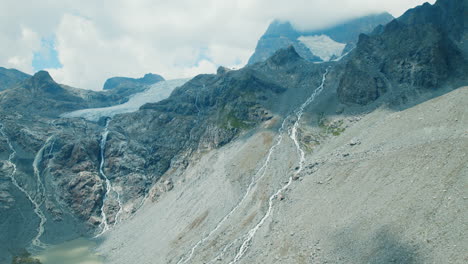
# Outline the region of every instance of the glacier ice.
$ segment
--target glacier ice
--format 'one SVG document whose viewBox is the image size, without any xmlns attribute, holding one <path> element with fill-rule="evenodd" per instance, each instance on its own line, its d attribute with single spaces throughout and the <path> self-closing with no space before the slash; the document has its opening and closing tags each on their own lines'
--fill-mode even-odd
<svg viewBox="0 0 468 264">
<path fill-rule="evenodd" d="M 108 107 L 98 108 L 92 108 L 79 110 L 67 113 L 61 115 L 61 117 L 72 118 L 77 117 L 81 117 L 91 121 L 98 121 L 102 117 L 112 117 L 118 114 L 125 113 L 134 112 L 138 110 L 141 106 L 147 103 L 152 103 L 160 101 L 167 98 L 175 88 L 179 87 L 186 83 L 190 79 L 176 79 L 174 80 L 162 81 L 155 84 L 151 86 L 146 90 L 140 93 L 138 93 L 130 97 L 128 101 L 125 103 Z"/>
</svg>

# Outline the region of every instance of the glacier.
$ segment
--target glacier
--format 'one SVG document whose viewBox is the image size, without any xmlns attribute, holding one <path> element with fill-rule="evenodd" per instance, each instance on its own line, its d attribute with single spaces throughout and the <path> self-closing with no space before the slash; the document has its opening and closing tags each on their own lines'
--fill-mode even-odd
<svg viewBox="0 0 468 264">
<path fill-rule="evenodd" d="M 84 118 L 90 121 L 96 122 L 102 117 L 112 117 L 118 114 L 124 113 L 135 112 L 143 105 L 147 103 L 154 103 L 168 98 L 174 89 L 181 86 L 187 82 L 189 78 L 178 79 L 162 81 L 150 86 L 147 90 L 136 94 L 130 97 L 128 101 L 125 103 L 108 107 L 98 108 L 92 108 L 84 109 L 62 114 L 61 117 L 68 118 Z"/>
<path fill-rule="evenodd" d="M 315 55 L 319 57 L 324 61 L 330 61 L 333 57 L 337 57 L 341 56 L 345 48 L 346 44 L 340 43 L 335 41 L 326 35 L 316 35 L 312 36 L 301 36 L 297 39 L 302 43 Z"/>
</svg>

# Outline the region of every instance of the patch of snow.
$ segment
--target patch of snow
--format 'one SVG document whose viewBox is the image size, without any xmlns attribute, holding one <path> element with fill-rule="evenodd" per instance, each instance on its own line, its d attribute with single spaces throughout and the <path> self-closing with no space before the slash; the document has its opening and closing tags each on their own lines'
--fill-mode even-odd
<svg viewBox="0 0 468 264">
<path fill-rule="evenodd" d="M 346 44 L 340 43 L 335 41 L 326 35 L 316 35 L 314 36 L 301 36 L 297 39 L 302 43 L 315 55 L 319 57 L 324 61 L 329 61 L 334 56 L 338 57 L 341 56 Z"/>
<path fill-rule="evenodd" d="M 173 80 L 163 81 L 157 83 L 153 85 L 148 89 L 140 93 L 131 96 L 127 102 L 122 104 L 108 107 L 98 108 L 94 108 L 84 109 L 67 113 L 61 115 L 61 117 L 72 118 L 77 117 L 81 117 L 91 121 L 98 121 L 102 117 L 112 117 L 118 114 L 125 113 L 134 112 L 138 110 L 141 106 L 147 103 L 154 103 L 168 98 L 172 91 L 176 88 L 181 86 L 186 83 L 190 79 L 177 79 Z"/>
</svg>

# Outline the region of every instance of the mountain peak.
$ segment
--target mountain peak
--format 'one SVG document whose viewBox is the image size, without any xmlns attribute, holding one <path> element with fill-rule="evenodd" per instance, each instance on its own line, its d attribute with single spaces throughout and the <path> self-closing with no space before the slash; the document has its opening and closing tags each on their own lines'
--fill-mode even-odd
<svg viewBox="0 0 468 264">
<path fill-rule="evenodd" d="M 282 65 L 287 63 L 288 62 L 296 61 L 300 59 L 302 59 L 293 46 L 294 45 L 291 45 L 286 48 L 278 50 L 275 54 L 268 59 L 268 61 L 272 62 L 277 65 Z"/>
<path fill-rule="evenodd" d="M 299 35 L 290 22 L 286 21 L 274 20 L 269 26 L 266 32 L 265 33 L 265 37 L 284 37 L 295 38 L 299 37 Z"/>
<path fill-rule="evenodd" d="M 30 90 L 41 91 L 50 93 L 54 93 L 59 91 L 63 89 L 55 82 L 47 71 L 43 71 L 41 70 L 33 75 L 31 78 L 25 80 L 24 87 Z"/>
<path fill-rule="evenodd" d="M 217 74 L 219 75 L 224 74 L 232 70 L 223 66 L 219 66 L 217 70 Z"/>
<path fill-rule="evenodd" d="M 164 79 L 163 77 L 157 74 L 150 73 L 146 73 L 143 78 L 139 79 L 141 80 L 141 82 L 149 84 L 153 84 L 160 81 L 163 81 Z"/>
<path fill-rule="evenodd" d="M 314 47 L 319 46 L 323 46 L 321 41 L 311 41 L 309 37 L 313 37 L 325 35 L 335 42 L 338 45 L 355 45 L 358 39 L 360 33 L 370 34 L 376 26 L 386 24 L 393 19 L 393 16 L 384 12 L 384 13 L 369 15 L 348 20 L 335 25 L 330 25 L 310 31 L 308 30 L 304 31 L 297 29 L 288 21 L 274 20 L 263 35 L 258 42 L 254 53 L 249 59 L 248 64 L 253 64 L 257 62 L 265 61 L 278 50 L 293 45 L 300 56 L 305 59 L 310 61 L 317 62 L 324 61 L 321 57 L 314 53 Z M 334 51 L 340 51 L 337 47 Z M 343 54 L 332 54 L 338 56 Z M 325 59 L 331 57 L 326 55 Z"/>
<path fill-rule="evenodd" d="M 40 71 L 39 71 L 32 76 L 32 78 L 38 81 L 45 82 L 55 82 L 47 71 L 42 70 Z"/>
</svg>

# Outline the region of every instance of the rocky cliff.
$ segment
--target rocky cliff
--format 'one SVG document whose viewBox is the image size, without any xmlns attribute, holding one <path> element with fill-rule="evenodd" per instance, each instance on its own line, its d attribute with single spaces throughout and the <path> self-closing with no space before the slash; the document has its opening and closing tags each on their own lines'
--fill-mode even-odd
<svg viewBox="0 0 468 264">
<path fill-rule="evenodd" d="M 339 97 L 342 103 L 365 105 L 374 101 L 386 94 L 391 95 L 396 100 L 408 98 L 429 89 L 439 89 L 445 86 L 457 87 L 465 83 L 468 70 L 468 59 L 464 42 L 467 32 L 463 25 L 466 24 L 466 1 L 461 0 L 453 1 L 439 1 L 434 5 L 427 4 L 408 11 L 401 17 L 378 29 L 372 34 L 368 35 L 362 34 L 357 45 L 345 67 L 338 91 Z"/>
</svg>

